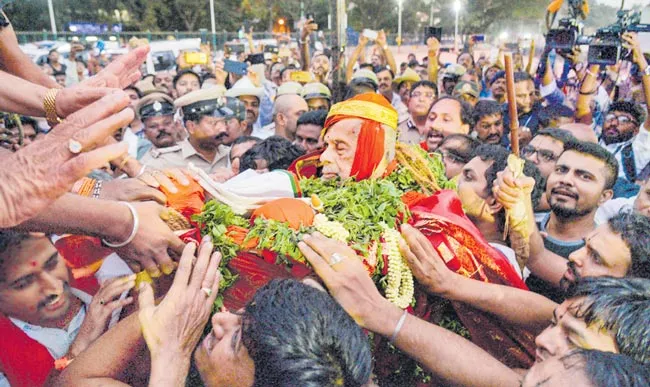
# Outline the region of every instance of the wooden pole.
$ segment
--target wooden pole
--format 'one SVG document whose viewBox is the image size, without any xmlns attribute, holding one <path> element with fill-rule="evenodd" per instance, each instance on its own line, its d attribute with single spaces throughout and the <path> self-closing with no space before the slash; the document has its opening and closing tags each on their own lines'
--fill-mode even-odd
<svg viewBox="0 0 650 387">
<path fill-rule="evenodd" d="M 512 56 L 510 53 L 504 54 L 507 89 L 507 97 L 510 121 L 510 140 L 512 153 L 519 157 L 519 139 L 518 137 L 519 125 L 516 101 L 514 76 Z"/>
</svg>

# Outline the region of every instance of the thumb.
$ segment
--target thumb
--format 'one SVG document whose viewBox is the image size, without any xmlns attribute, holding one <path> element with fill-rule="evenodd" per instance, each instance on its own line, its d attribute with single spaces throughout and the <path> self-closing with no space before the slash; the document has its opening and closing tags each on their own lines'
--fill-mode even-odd
<svg viewBox="0 0 650 387">
<path fill-rule="evenodd" d="M 154 306 L 154 297 L 153 290 L 150 284 L 146 282 L 142 282 L 139 287 L 139 293 L 138 298 L 139 310 L 143 310 L 149 307 Z"/>
</svg>

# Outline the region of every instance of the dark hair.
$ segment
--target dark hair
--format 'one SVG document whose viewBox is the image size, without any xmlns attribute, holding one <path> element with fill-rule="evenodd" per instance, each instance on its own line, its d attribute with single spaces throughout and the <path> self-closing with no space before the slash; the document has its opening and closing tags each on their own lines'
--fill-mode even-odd
<svg viewBox="0 0 650 387">
<path fill-rule="evenodd" d="M 347 100 L 361 94 L 368 93 L 375 93 L 377 90 L 377 85 L 372 81 L 366 78 L 356 78 L 351 80 L 349 84 L 345 86 L 346 91 L 345 93 L 344 100 Z"/>
<path fill-rule="evenodd" d="M 364 63 L 359 65 L 359 69 L 367 69 L 373 71 L 374 71 L 374 66 L 370 63 Z"/>
<path fill-rule="evenodd" d="M 572 133 L 568 131 L 563 129 L 553 128 L 547 128 L 538 131 L 535 137 L 540 136 L 545 136 L 550 137 L 565 144 L 578 141 L 573 135 Z"/>
<path fill-rule="evenodd" d="M 24 232 L 15 231 L 10 229 L 2 229 L 0 232 L 0 282 L 5 281 L 5 274 L 7 271 L 4 265 L 7 261 L 10 256 L 14 252 L 13 248 L 17 247 L 24 241 L 31 238 L 31 234 Z"/>
<path fill-rule="evenodd" d="M 475 61 L 473 56 L 470 52 L 466 51 L 464 51 L 460 53 L 457 58 L 457 64 L 461 64 L 459 62 L 460 57 L 464 54 L 468 54 L 472 60 L 472 66 L 475 66 Z M 469 70 L 468 68 L 467 70 Z"/>
<path fill-rule="evenodd" d="M 450 99 L 455 101 L 459 103 L 461 108 L 460 113 L 461 122 L 470 126 L 470 129 L 473 125 L 472 108 L 470 104 L 456 97 L 450 96 L 443 96 L 432 103 L 431 107 L 430 107 L 429 111 L 438 103 L 441 101 Z"/>
<path fill-rule="evenodd" d="M 576 367 L 581 368 L 585 376 L 587 377 L 594 387 L 642 387 L 650 384 L 650 369 L 628 356 L 614 353 L 594 350 L 577 349 L 560 358 L 566 370 Z"/>
<path fill-rule="evenodd" d="M 501 70 L 500 70 L 495 73 L 495 74 L 490 81 L 489 79 L 490 86 L 491 85 L 498 79 L 502 79 L 501 78 L 505 79 L 505 71 Z M 495 66 L 494 66 L 492 67 L 497 67 Z"/>
<path fill-rule="evenodd" d="M 491 165 L 485 172 L 486 183 L 485 194 L 491 194 L 493 185 L 497 178 L 497 173 L 505 170 L 508 164 L 507 161 L 510 154 L 505 148 L 499 145 L 487 144 L 481 144 L 475 150 L 475 155 L 485 162 L 492 161 Z M 546 182 L 540 171 L 533 163 L 528 160 L 524 160 L 524 174 L 529 177 L 535 179 L 535 185 L 531 194 L 531 200 L 533 208 L 536 208 L 544 191 Z M 505 223 L 505 210 L 501 210 L 495 217 L 499 231 L 503 231 Z"/>
<path fill-rule="evenodd" d="M 316 110 L 314 111 L 309 111 L 302 114 L 297 121 L 297 125 L 304 125 L 309 124 L 321 127 L 324 127 L 328 112 L 324 110 Z"/>
<path fill-rule="evenodd" d="M 479 100 L 472 110 L 472 120 L 475 125 L 478 121 L 487 116 L 490 116 L 498 114 L 503 117 L 503 113 L 502 108 L 496 101 L 488 100 Z"/>
<path fill-rule="evenodd" d="M 260 138 L 253 136 L 240 136 L 235 139 L 230 146 L 232 147 L 233 146 L 245 143 L 253 142 L 256 144 L 260 143 L 262 141 Z"/>
<path fill-rule="evenodd" d="M 416 60 L 412 60 L 408 62 L 408 67 L 412 69 L 418 66 L 419 64 L 420 63 Z"/>
<path fill-rule="evenodd" d="M 135 91 L 138 96 L 138 98 L 142 98 L 143 94 L 138 88 L 133 85 L 130 85 L 126 87 L 125 86 L 124 90 L 131 90 Z"/>
<path fill-rule="evenodd" d="M 541 127 L 549 127 L 551 120 L 561 117 L 573 118 L 575 115 L 575 111 L 569 107 L 565 105 L 561 104 L 554 104 L 542 108 L 539 114 L 539 119 Z"/>
<path fill-rule="evenodd" d="M 640 124 L 645 121 L 645 113 L 643 108 L 639 104 L 635 103 L 636 102 L 620 100 L 613 103 L 609 106 L 608 112 L 618 111 L 628 113 Z"/>
<path fill-rule="evenodd" d="M 256 165 L 255 160 L 267 160 L 269 172 L 276 169 L 287 169 L 295 159 L 305 154 L 305 152 L 302 148 L 294 144 L 287 139 L 276 135 L 274 135 L 258 143 L 242 155 L 240 162 L 240 171 L 244 171 L 248 169 L 256 169 Z"/>
<path fill-rule="evenodd" d="M 395 75 L 393 71 L 390 67 L 386 66 L 376 66 L 373 68 L 373 72 L 376 74 L 378 74 L 383 71 L 387 71 L 391 74 L 391 78 L 394 79 L 395 77 Z"/>
<path fill-rule="evenodd" d="M 175 75 L 173 79 L 173 88 L 176 88 L 177 83 L 183 75 L 190 74 L 196 77 L 199 83 L 199 86 L 201 86 L 203 81 L 201 77 L 195 72 L 191 70 L 187 69 L 183 70 L 182 70 Z"/>
<path fill-rule="evenodd" d="M 208 72 L 206 73 L 204 73 L 202 77 L 201 84 L 203 84 L 206 80 L 211 79 L 216 79 L 216 78 L 215 74 Z"/>
<path fill-rule="evenodd" d="M 292 279 L 276 280 L 270 282 L 256 292 L 252 300 L 246 305 L 242 318 L 242 342 L 254 362 L 255 376 L 254 387 L 271 386 L 285 387 L 294 386 L 316 387 L 321 386 L 361 386 L 369 381 L 372 369 L 372 358 L 368 339 L 361 329 L 334 299 L 326 293 Z"/>
<path fill-rule="evenodd" d="M 414 92 L 416 88 L 421 87 L 427 87 L 433 89 L 437 98 L 438 94 L 438 89 L 436 84 L 435 83 L 428 80 L 421 80 L 412 84 L 411 88 L 409 92 L 409 96 Z"/>
<path fill-rule="evenodd" d="M 627 275 L 629 276 L 650 279 L 650 218 L 632 211 L 623 211 L 608 220 L 608 224 L 612 231 L 620 235 L 623 240 L 630 250 L 631 260 L 631 265 Z"/>
<path fill-rule="evenodd" d="M 286 71 L 290 71 L 297 70 L 297 68 L 293 65 L 287 65 L 287 66 L 283 68 L 280 72 L 280 77 L 283 78 Z"/>
<path fill-rule="evenodd" d="M 599 145 L 594 143 L 579 141 L 573 141 L 571 142 L 565 143 L 564 152 L 571 151 L 589 155 L 598 159 L 604 162 L 608 172 L 606 178 L 605 189 L 612 189 L 618 177 L 619 165 L 614 155 Z"/>
<path fill-rule="evenodd" d="M 612 334 L 620 353 L 629 356 L 642 363 L 650 363 L 650 310 L 650 280 L 637 278 L 586 277 L 570 286 L 567 292 L 567 298 L 584 298 L 575 317 L 584 319 L 587 326 L 595 323 L 600 325 Z"/>
<path fill-rule="evenodd" d="M 515 72 L 513 77 L 514 79 L 514 83 L 517 83 L 525 81 L 533 81 L 532 77 L 527 72 L 521 71 L 517 71 L 519 72 Z"/>
<path fill-rule="evenodd" d="M 439 148 L 448 142 L 455 140 L 460 140 L 462 143 L 462 147 L 459 149 L 448 149 L 448 152 L 458 159 L 465 163 L 469 162 L 473 158 L 475 157 L 475 151 L 477 147 L 482 143 L 474 138 L 470 136 L 465 134 L 461 134 L 457 133 L 445 137 L 440 143 L 438 147 Z"/>
</svg>

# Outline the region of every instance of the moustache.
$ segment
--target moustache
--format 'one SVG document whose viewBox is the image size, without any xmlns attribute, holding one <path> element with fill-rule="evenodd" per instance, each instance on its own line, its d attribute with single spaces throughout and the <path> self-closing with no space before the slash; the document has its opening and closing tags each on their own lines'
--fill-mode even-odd
<svg viewBox="0 0 650 387">
<path fill-rule="evenodd" d="M 171 133 L 166 132 L 162 131 L 164 132 L 160 132 L 156 138 L 159 139 L 166 136 L 171 136 Z"/>
<path fill-rule="evenodd" d="M 224 132 L 220 134 L 216 136 L 215 135 L 215 140 L 222 140 L 228 137 L 228 133 L 226 132 Z"/>
<path fill-rule="evenodd" d="M 37 304 L 37 310 L 40 310 L 46 307 L 50 304 L 64 293 L 69 291 L 70 289 L 68 282 L 64 282 L 63 285 L 63 292 L 60 294 L 53 294 L 48 296 Z"/>
<path fill-rule="evenodd" d="M 575 199 L 578 199 L 579 195 L 576 193 L 565 187 L 561 186 L 562 187 L 554 188 L 551 190 L 551 194 L 562 194 L 560 195 L 568 196 Z"/>
<path fill-rule="evenodd" d="M 575 280 L 575 282 L 579 282 L 581 278 L 580 274 L 576 271 L 576 266 L 575 262 L 571 261 L 569 261 L 567 265 L 568 267 L 568 269 L 574 278 Z"/>
</svg>

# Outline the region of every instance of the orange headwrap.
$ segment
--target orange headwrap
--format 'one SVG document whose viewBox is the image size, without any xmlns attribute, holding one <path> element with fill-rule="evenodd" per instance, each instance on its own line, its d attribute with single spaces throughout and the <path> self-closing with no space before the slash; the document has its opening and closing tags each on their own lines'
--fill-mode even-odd
<svg viewBox="0 0 650 387">
<path fill-rule="evenodd" d="M 328 128 L 344 119 L 355 118 L 361 118 L 363 121 L 358 138 L 357 146 L 350 175 L 358 180 L 362 180 L 370 178 L 384 160 L 386 164 L 392 160 L 386 160 L 388 152 L 392 151 L 387 146 L 393 147 L 396 139 L 397 113 L 387 99 L 380 94 L 374 93 L 364 93 L 342 102 L 336 104 L 331 108 L 326 121 L 322 135 L 324 136 Z M 382 125 L 386 125 L 394 130 L 388 133 Z"/>
</svg>

